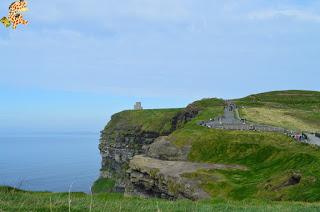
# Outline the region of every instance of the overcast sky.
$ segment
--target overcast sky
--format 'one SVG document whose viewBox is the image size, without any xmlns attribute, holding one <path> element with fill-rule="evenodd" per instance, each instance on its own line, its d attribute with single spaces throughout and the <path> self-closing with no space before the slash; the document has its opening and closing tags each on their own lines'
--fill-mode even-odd
<svg viewBox="0 0 320 212">
<path fill-rule="evenodd" d="M 80 0 L 74 1 L 64 0 L 36 1 L 29 0 L 29 10 L 24 17 L 29 20 L 29 26 L 21 26 L 15 31 L 0 27 L 0 132 L 31 131 L 99 131 L 114 112 L 133 107 L 134 101 L 142 101 L 147 108 L 172 107 L 182 107 L 198 98 L 208 97 L 234 98 L 269 90 L 292 89 L 320 90 L 320 62 L 319 58 L 320 44 L 320 2 L 308 0 L 152 0 Z M 4 0 L 0 1 L 0 16 L 4 16 L 11 1 Z"/>
</svg>

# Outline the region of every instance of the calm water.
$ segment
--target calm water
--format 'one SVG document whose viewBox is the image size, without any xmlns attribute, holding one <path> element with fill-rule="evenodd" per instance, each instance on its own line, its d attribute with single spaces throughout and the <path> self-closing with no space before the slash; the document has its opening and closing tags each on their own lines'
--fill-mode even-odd
<svg viewBox="0 0 320 212">
<path fill-rule="evenodd" d="M 72 184 L 71 191 L 79 191 L 88 192 L 92 184 L 97 178 L 99 174 L 100 164 L 100 158 L 98 146 L 99 135 L 54 135 L 38 136 L 32 135 L 30 136 L 0 136 L 0 185 L 6 185 L 15 186 L 23 189 L 37 191 L 53 191 L 55 192 L 68 191 Z"/>
</svg>

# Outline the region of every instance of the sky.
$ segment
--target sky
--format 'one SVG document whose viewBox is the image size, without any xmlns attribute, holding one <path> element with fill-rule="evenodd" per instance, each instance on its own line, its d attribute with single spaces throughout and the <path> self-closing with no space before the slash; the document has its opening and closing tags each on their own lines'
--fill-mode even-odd
<svg viewBox="0 0 320 212">
<path fill-rule="evenodd" d="M 291 89 L 320 90 L 319 78 L 320 20 L 320 2 L 308 0 L 175 0 L 96 0 L 84 1 L 57 0 L 43 1 L 28 0 L 29 10 L 24 16 L 30 23 L 26 26 L 20 26 L 14 31 L 0 25 L 0 133 L 57 132 L 99 132 L 105 125 L 113 113 L 126 109 L 131 109 L 135 101 L 141 101 L 145 108 L 183 107 L 192 101 L 206 97 L 235 98 L 266 91 Z M 5 16 L 11 0 L 1 0 L 0 5 L 0 16 Z"/>
</svg>

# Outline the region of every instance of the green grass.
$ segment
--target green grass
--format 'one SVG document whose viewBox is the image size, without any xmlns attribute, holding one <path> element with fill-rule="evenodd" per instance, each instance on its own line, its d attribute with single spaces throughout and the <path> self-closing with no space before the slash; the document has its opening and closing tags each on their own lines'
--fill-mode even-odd
<svg viewBox="0 0 320 212">
<path fill-rule="evenodd" d="M 16 190 L 6 187 L 0 187 L 0 211 L 16 212 L 23 211 L 33 212 L 58 211 L 73 211 L 77 212 L 84 211 L 99 211 L 114 212 L 122 211 L 126 212 L 137 211 L 142 212 L 157 211 L 161 212 L 190 211 L 270 211 L 320 211 L 320 203 L 285 202 L 253 201 L 234 201 L 208 200 L 195 202 L 184 200 L 175 201 L 175 202 L 156 199 L 144 199 L 129 197 L 124 197 L 119 194 L 99 194 L 89 195 L 81 193 L 60 193 L 38 192 L 28 192 Z"/>
<path fill-rule="evenodd" d="M 288 107 L 295 108 L 306 109 L 306 107 L 315 108 L 319 109 L 320 97 L 320 92 L 316 91 L 309 91 L 291 90 L 286 91 L 276 91 L 257 94 L 253 95 L 240 99 L 236 100 L 237 103 L 241 105 L 254 106 L 259 106 L 261 105 L 275 107 Z"/>
<path fill-rule="evenodd" d="M 175 142 L 182 146 L 183 143 L 187 145 L 191 144 L 192 148 L 189 157 L 189 161 L 232 164 L 241 164 L 248 167 L 248 171 L 211 171 L 198 173 L 197 177 L 202 183 L 202 188 L 212 195 L 213 198 L 217 196 L 226 199 L 238 200 L 249 199 L 289 200 L 304 201 L 319 201 L 320 199 L 320 168 L 320 152 L 318 148 L 303 144 L 299 144 L 287 137 L 279 134 L 238 131 L 225 131 L 210 129 L 200 129 L 195 131 L 189 130 L 182 130 L 173 134 Z M 292 172 L 301 173 L 302 177 L 300 184 L 278 190 L 270 190 L 264 188 L 269 184 L 272 188 L 282 184 L 277 179 L 289 178 Z M 221 180 L 207 180 L 216 178 Z"/>
<path fill-rule="evenodd" d="M 198 125 L 198 122 L 202 121 L 206 121 L 210 119 L 210 118 L 214 118 L 218 116 L 223 114 L 224 108 L 224 101 L 220 99 L 206 99 L 199 101 L 195 102 L 191 105 L 200 109 L 200 111 L 198 115 L 193 119 L 189 122 L 185 124 L 182 128 L 178 129 L 172 133 L 168 138 L 172 141 L 178 146 L 190 145 L 193 141 L 195 137 L 200 137 L 204 135 L 203 132 L 208 130 L 208 129 Z"/>
<path fill-rule="evenodd" d="M 201 109 L 199 110 L 206 110 L 212 108 L 223 106 L 224 106 L 225 103 L 223 99 L 211 98 L 207 98 L 197 101 L 194 102 L 190 105 L 189 106 L 197 107 Z"/>
<path fill-rule="evenodd" d="M 192 150 L 189 157 L 191 161 L 234 164 L 240 164 L 245 165 L 249 168 L 248 171 L 210 171 L 205 174 L 214 175 L 218 174 L 223 176 L 222 180 L 217 182 L 213 181 L 203 181 L 203 188 L 213 196 L 220 195 L 227 199 L 239 200 L 256 198 L 261 199 L 279 200 L 318 201 L 320 198 L 320 173 L 318 169 L 320 162 L 320 157 L 319 150 L 306 145 L 298 144 L 280 135 L 269 135 L 265 133 L 256 134 L 258 135 L 232 132 L 220 134 L 219 132 L 212 136 L 210 140 L 199 140 L 193 143 Z M 300 184 L 278 190 L 271 190 L 265 189 L 267 185 L 274 188 L 286 181 L 281 179 L 289 178 L 293 172 L 302 174 L 302 179 Z"/>
<path fill-rule="evenodd" d="M 266 107 L 247 107 L 241 109 L 241 116 L 246 119 L 253 122 L 282 127 L 287 129 L 299 131 L 316 132 L 320 132 L 320 113 L 311 112 L 306 110 L 299 110 L 290 108 L 282 109 Z"/>
<path fill-rule="evenodd" d="M 135 130 L 135 129 L 147 132 L 156 132 L 162 134 L 167 134 L 171 132 L 172 128 L 172 120 L 174 116 L 179 115 L 177 114 L 183 110 L 181 109 L 154 109 L 150 110 L 129 110 L 118 113 L 112 116 L 112 119 L 106 127 L 107 131 L 112 131 L 118 129 L 122 129 Z"/>
<path fill-rule="evenodd" d="M 104 193 L 112 191 L 113 188 L 115 184 L 115 180 L 112 179 L 100 178 L 99 179 L 95 181 L 91 189 L 92 192 L 95 193 Z"/>
</svg>

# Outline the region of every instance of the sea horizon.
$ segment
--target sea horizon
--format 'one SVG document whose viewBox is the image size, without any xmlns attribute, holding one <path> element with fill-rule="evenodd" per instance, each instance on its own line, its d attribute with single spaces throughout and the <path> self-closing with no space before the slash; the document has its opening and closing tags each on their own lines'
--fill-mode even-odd
<svg viewBox="0 0 320 212">
<path fill-rule="evenodd" d="M 28 133 L 0 135 L 0 185 L 16 187 L 23 190 L 36 191 L 67 192 L 72 184 L 71 191 L 83 192 L 90 193 L 90 188 L 95 180 L 99 177 L 100 161 L 100 156 L 98 148 L 99 140 L 99 133 L 94 133 L 64 132 L 58 133 L 49 132 L 38 133 Z"/>
</svg>

